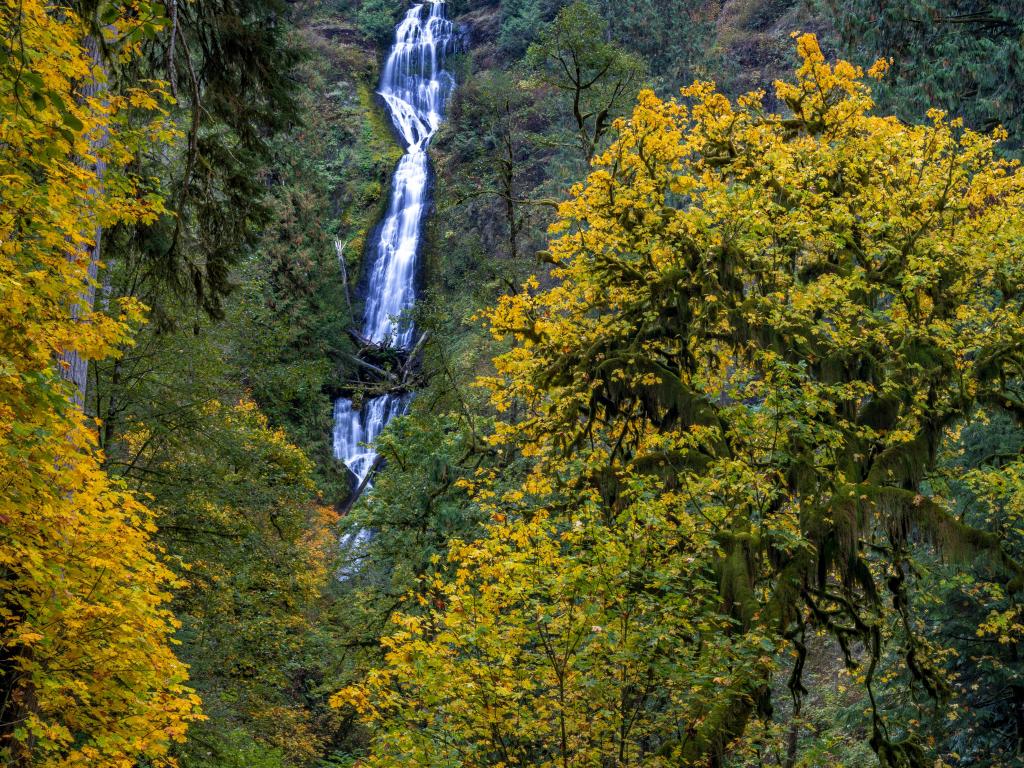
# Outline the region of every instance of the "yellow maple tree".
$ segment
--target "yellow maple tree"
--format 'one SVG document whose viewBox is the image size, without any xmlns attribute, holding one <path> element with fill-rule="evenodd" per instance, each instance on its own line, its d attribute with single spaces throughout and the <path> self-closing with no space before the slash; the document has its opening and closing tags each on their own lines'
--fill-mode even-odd
<svg viewBox="0 0 1024 768">
<path fill-rule="evenodd" d="M 995 152 L 1004 131 L 979 135 L 934 110 L 920 126 L 875 114 L 868 77 L 884 76 L 884 61 L 865 71 L 847 62 L 828 63 L 813 35 L 797 35 L 797 77 L 774 84 L 784 115 L 769 110 L 762 91 L 731 100 L 709 83 L 695 83 L 674 101 L 643 91 L 630 119 L 617 122 L 617 139 L 559 209 L 547 257 L 556 267 L 549 288 L 532 281 L 488 314 L 494 336 L 514 342 L 485 382 L 500 413 L 491 444 L 530 463 L 529 476 L 509 494 L 499 472 L 485 472 L 470 485 L 495 522 L 469 551 L 456 546 L 454 574 L 439 585 L 441 604 L 426 620 L 402 616 L 381 669 L 334 701 L 357 708 L 375 729 L 371 765 L 723 765 L 756 721 L 771 718 L 772 660 L 789 665 L 791 698 L 799 711 L 808 637 L 827 633 L 866 690 L 865 731 L 882 767 L 923 768 L 935 763 L 924 738 L 874 694 L 883 686 L 945 698 L 949 654 L 922 632 L 913 607 L 919 574 L 910 558 L 936 549 L 990 563 L 1013 591 L 1022 588 L 1021 571 L 992 532 L 968 527 L 930 483 L 944 436 L 992 408 L 1024 422 L 1019 372 L 1024 369 L 1024 173 Z M 656 644 L 628 650 L 619 663 L 594 663 L 586 652 L 556 658 L 556 677 L 585 683 L 586 696 L 553 696 L 523 671 L 536 655 L 551 617 L 584 610 L 613 615 L 631 600 L 649 599 L 654 610 L 632 613 L 631 636 L 669 637 L 680 651 L 717 642 L 698 662 L 675 667 L 654 656 L 647 666 L 656 691 L 619 723 L 643 725 L 639 732 L 604 730 L 607 712 L 645 688 L 627 674 Z M 607 622 L 571 626 L 559 648 L 600 648 Z M 702 592 L 711 580 L 715 599 L 694 600 L 667 616 L 656 610 L 660 600 Z M 612 567 L 614 589 L 592 574 L 565 587 L 580 562 Z M 653 555 L 629 556 L 638 526 L 657 545 Z M 486 639 L 461 606 L 473 602 L 486 608 Z M 489 677 L 512 690 L 477 698 Z"/>
<path fill-rule="evenodd" d="M 111 355 L 130 340 L 130 325 L 141 318 L 142 308 L 128 301 L 110 315 L 94 311 L 84 297 L 89 286 L 90 246 L 98 228 L 116 223 L 152 220 L 162 209 L 158 195 L 125 170 L 140 142 L 164 142 L 172 135 L 161 110 L 161 87 L 87 95 L 82 84 L 103 80 L 105 74 L 86 50 L 87 26 L 68 9 L 33 0 L 5 0 L 0 8 L 0 329 L 0 763 L 15 766 L 128 766 L 143 758 L 160 765 L 198 710 L 198 701 L 185 684 L 187 672 L 171 651 L 174 620 L 166 607 L 173 576 L 161 562 L 150 537 L 154 529 L 151 512 L 102 470 L 93 434 L 56 362 L 70 350 L 89 360 Z M 106 46 L 124 56 L 134 55 L 133 36 L 155 6 L 107 7 L 103 20 Z M 152 117 L 128 126 L 129 110 Z"/>
</svg>

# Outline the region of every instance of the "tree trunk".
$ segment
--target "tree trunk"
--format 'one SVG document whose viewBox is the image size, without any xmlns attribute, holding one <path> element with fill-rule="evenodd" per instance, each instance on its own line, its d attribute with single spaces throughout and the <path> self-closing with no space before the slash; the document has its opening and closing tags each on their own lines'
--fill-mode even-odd
<svg viewBox="0 0 1024 768">
<path fill-rule="evenodd" d="M 97 278 L 101 247 L 102 227 L 97 225 L 94 233 L 93 244 L 69 255 L 69 260 L 77 261 L 83 259 L 87 261 L 86 271 L 78 303 L 71 307 L 71 317 L 76 320 L 91 311 L 95 300 L 95 282 Z M 88 362 L 76 348 L 63 351 L 59 357 L 62 377 L 74 384 L 73 402 L 80 408 L 84 407 L 87 386 Z M 83 46 L 89 55 L 93 69 L 105 72 L 99 36 L 92 34 L 85 39 Z M 98 96 L 107 90 L 105 78 L 91 78 L 81 86 L 82 101 Z M 89 191 L 94 196 L 101 194 L 104 169 L 103 159 L 97 157 L 92 167 L 96 177 L 96 187 Z M 105 131 L 92 143 L 92 154 L 98 155 L 107 144 L 107 135 Z M 79 161 L 85 164 L 92 161 Z"/>
</svg>

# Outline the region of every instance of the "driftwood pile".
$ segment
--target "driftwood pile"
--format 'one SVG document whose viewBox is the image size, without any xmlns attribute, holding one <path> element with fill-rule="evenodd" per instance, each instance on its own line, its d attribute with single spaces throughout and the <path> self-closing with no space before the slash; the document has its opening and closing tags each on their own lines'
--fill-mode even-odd
<svg viewBox="0 0 1024 768">
<path fill-rule="evenodd" d="M 340 386 L 340 391 L 353 398 L 368 398 L 386 394 L 400 394 L 411 391 L 423 385 L 421 366 L 422 351 L 429 338 L 429 332 L 423 332 L 409 350 L 371 341 L 358 330 L 350 328 L 347 332 L 357 346 L 357 352 L 348 358 L 357 367 L 356 378 Z"/>
</svg>

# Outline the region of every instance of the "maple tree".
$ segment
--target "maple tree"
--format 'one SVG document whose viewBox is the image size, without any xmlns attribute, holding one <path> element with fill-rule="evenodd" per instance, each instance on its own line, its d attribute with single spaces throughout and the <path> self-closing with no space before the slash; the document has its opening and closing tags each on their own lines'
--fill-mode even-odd
<svg viewBox="0 0 1024 768">
<path fill-rule="evenodd" d="M 448 582 L 436 575 L 425 584 L 418 598 L 422 606 L 435 606 L 424 616 L 402 613 L 396 620 L 400 630 L 384 639 L 384 663 L 361 684 L 341 691 L 333 703 L 351 706 L 379 730 L 374 741 L 373 765 L 580 765 L 641 763 L 653 766 L 678 764 L 679 749 L 662 738 L 682 724 L 708 715 L 709 702 L 772 665 L 770 640 L 751 635 L 736 643 L 730 638 L 731 620 L 718 612 L 715 580 L 703 567 L 716 548 L 709 535 L 672 513 L 673 498 L 658 499 L 637 480 L 615 520 L 616 536 L 600 536 L 606 524 L 597 499 L 573 509 L 568 527 L 536 508 L 507 518 L 518 494 L 506 494 L 485 539 L 467 544 L 456 542 L 448 554 L 455 574 Z"/>
<path fill-rule="evenodd" d="M 141 318 L 143 307 L 129 300 L 110 316 L 94 311 L 86 300 L 92 240 L 99 228 L 116 222 L 150 221 L 163 209 L 157 195 L 126 169 L 140 143 L 164 143 L 172 137 L 162 118 L 163 93 L 157 84 L 99 95 L 83 95 L 82 85 L 105 77 L 83 45 L 88 27 L 73 12 L 32 0 L 6 1 L 0 10 L 0 164 L 4 203 L 0 217 L 0 469 L 0 762 L 14 766 L 122 766 L 141 756 L 158 765 L 198 713 L 197 699 L 185 685 L 185 668 L 172 653 L 171 636 L 176 624 L 167 607 L 168 590 L 179 582 L 161 562 L 150 538 L 154 530 L 151 512 L 101 469 L 93 428 L 73 402 L 72 386 L 61 378 L 58 357 L 72 351 L 85 360 L 105 357 L 130 340 L 130 326 Z M 102 13 L 107 45 L 125 58 L 135 54 L 140 37 L 158 9 L 143 3 L 131 8 L 113 5 Z M 131 111 L 148 117 L 128 123 Z"/>
<path fill-rule="evenodd" d="M 660 99 L 647 90 L 587 180 L 560 207 L 548 254 L 557 283 L 543 291 L 535 280 L 489 313 L 492 332 L 515 341 L 486 383 L 500 412 L 491 447 L 530 460 L 530 474 L 510 488 L 498 470 L 483 470 L 469 485 L 492 521 L 481 540 L 451 547 L 452 576 L 423 586 L 424 608 L 399 616 L 383 665 L 363 683 L 343 690 L 334 703 L 354 706 L 373 727 L 370 765 L 624 765 L 630 762 L 720 766 L 754 720 L 771 718 L 771 675 L 784 662 L 797 712 L 804 693 L 803 666 L 810 633 L 829 635 L 866 692 L 868 739 L 882 766 L 931 766 L 926 744 L 886 706 L 877 672 L 885 659 L 886 684 L 943 701 L 945 651 L 923 633 L 913 605 L 921 550 L 987 562 L 1010 592 L 1020 589 L 1022 569 L 991 532 L 968 526 L 930 482 L 945 436 L 993 410 L 1024 418 L 1020 384 L 1024 330 L 1021 314 L 1024 173 L 994 153 L 1005 133 L 977 134 L 936 110 L 919 126 L 875 114 L 864 71 L 846 62 L 827 63 L 813 35 L 801 35 L 797 79 L 774 86 L 787 115 L 768 112 L 762 91 L 731 101 L 705 82 L 683 89 L 684 101 Z M 887 64 L 881 60 L 866 74 L 882 78 Z"/>
</svg>

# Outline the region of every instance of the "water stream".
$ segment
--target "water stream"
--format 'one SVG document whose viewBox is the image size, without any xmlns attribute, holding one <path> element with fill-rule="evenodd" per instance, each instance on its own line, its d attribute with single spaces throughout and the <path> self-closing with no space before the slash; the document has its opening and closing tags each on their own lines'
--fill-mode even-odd
<svg viewBox="0 0 1024 768">
<path fill-rule="evenodd" d="M 446 104 L 456 81 L 445 68 L 446 56 L 455 48 L 456 32 L 453 23 L 446 18 L 444 2 L 431 2 L 413 5 L 399 24 L 382 73 L 379 91 L 406 150 L 394 173 L 387 212 L 379 228 L 379 238 L 374 249 L 363 318 L 362 335 L 376 343 L 410 351 L 416 330 L 408 315 L 416 300 L 416 273 L 424 215 L 426 211 L 429 176 L 427 149 L 442 120 Z M 411 398 L 410 394 L 389 394 L 366 400 L 358 410 L 350 399 L 341 398 L 334 403 L 334 455 L 352 471 L 358 486 L 372 470 L 377 454 L 370 445 L 391 419 L 406 412 Z"/>
</svg>

